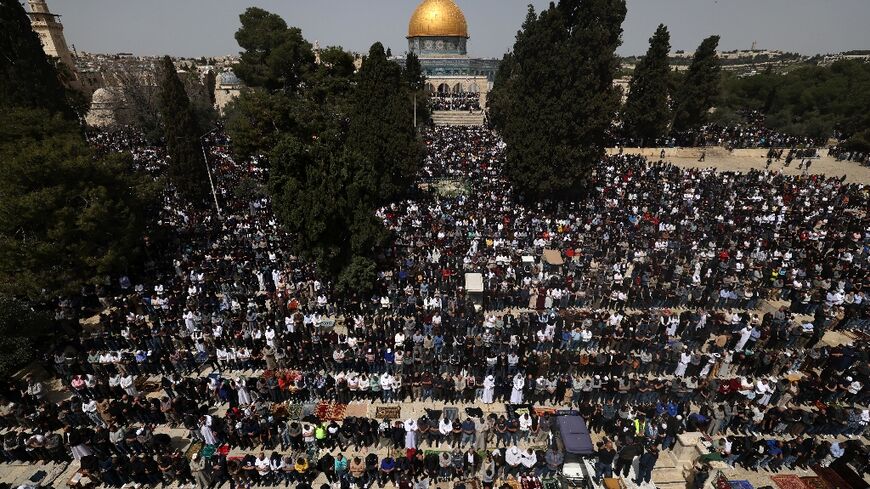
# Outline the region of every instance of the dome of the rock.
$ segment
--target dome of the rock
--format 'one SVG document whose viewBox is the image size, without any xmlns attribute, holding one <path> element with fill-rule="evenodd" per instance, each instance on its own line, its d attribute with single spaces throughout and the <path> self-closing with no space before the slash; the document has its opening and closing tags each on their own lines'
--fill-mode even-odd
<svg viewBox="0 0 870 489">
<path fill-rule="evenodd" d="M 469 38 L 466 19 L 462 11 L 453 0 L 424 0 L 414 12 L 409 23 L 408 38 L 444 36 Z"/>
</svg>

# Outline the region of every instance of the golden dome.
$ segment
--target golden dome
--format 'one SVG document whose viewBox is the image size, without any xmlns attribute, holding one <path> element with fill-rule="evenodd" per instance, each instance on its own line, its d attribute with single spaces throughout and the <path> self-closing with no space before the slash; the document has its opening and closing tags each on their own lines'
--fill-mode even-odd
<svg viewBox="0 0 870 489">
<path fill-rule="evenodd" d="M 411 17 L 409 25 L 408 37 L 449 36 L 469 37 L 466 19 L 460 8 L 451 0 L 423 0 Z"/>
</svg>

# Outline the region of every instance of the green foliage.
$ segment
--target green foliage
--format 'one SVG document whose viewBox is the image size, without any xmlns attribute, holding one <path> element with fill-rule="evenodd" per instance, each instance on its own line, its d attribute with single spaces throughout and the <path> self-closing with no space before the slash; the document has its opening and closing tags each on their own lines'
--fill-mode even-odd
<svg viewBox="0 0 870 489">
<path fill-rule="evenodd" d="M 351 293 L 356 292 L 362 295 L 367 293 L 372 290 L 372 286 L 375 282 L 377 278 L 376 263 L 370 259 L 364 257 L 354 256 L 350 263 L 341 273 L 337 281 L 337 290 L 341 293 Z"/>
<path fill-rule="evenodd" d="M 500 68 L 491 99 L 492 120 L 506 141 L 506 171 L 516 190 L 530 199 L 571 201 L 579 198 L 595 165 L 603 157 L 607 133 L 614 115 L 619 108 L 620 92 L 612 83 L 619 64 L 614 50 L 621 44 L 622 23 L 626 14 L 625 0 L 562 0 L 556 5 L 552 4 L 538 16 L 530 5 L 526 20 L 517 36 L 512 54 Z"/>
<path fill-rule="evenodd" d="M 382 44 L 374 43 L 358 74 L 356 86 L 353 92 L 347 143 L 351 148 L 374 165 L 372 171 L 379 179 L 372 191 L 375 202 L 385 202 L 399 195 L 408 188 L 419 167 L 423 152 L 413 125 L 414 118 L 411 92 L 403 78 L 401 67 L 393 61 L 387 59 Z"/>
<path fill-rule="evenodd" d="M 388 59 L 381 44 L 375 44 L 357 74 L 353 56 L 336 46 L 320 51 L 320 64 L 315 64 L 302 52 L 310 48 L 297 29 L 287 27 L 281 18 L 259 9 L 249 9 L 242 17 L 242 26 L 236 36 L 243 49 L 240 77 L 252 88 L 243 92 L 227 109 L 227 129 L 232 139 L 235 153 L 241 156 L 267 155 L 271 166 L 268 187 L 278 219 L 296 238 L 298 253 L 317 262 L 318 268 L 345 290 L 368 291 L 376 279 L 375 257 L 389 235 L 374 214 L 377 207 L 405 190 L 417 171 L 423 151 L 413 126 L 413 92 L 422 89 L 422 73 L 402 69 L 397 63 Z M 293 45 L 289 51 L 299 54 L 278 77 L 268 68 L 277 45 Z"/>
<path fill-rule="evenodd" d="M 168 175 L 179 193 L 195 205 L 202 205 L 206 202 L 208 191 L 208 176 L 204 161 L 201 138 L 202 132 L 197 123 L 195 114 L 184 86 L 171 59 L 166 55 L 161 62 L 160 77 L 159 103 L 162 119 L 167 152 L 170 158 Z"/>
<path fill-rule="evenodd" d="M 205 87 L 208 97 L 209 102 L 213 105 L 216 103 L 215 97 L 216 83 L 216 76 L 214 70 L 209 70 L 206 75 L 205 84 L 204 82 Z"/>
<path fill-rule="evenodd" d="M 671 119 L 668 88 L 670 73 L 668 58 L 670 47 L 670 37 L 667 27 L 661 24 L 650 40 L 650 46 L 646 54 L 637 64 L 629 86 L 629 92 L 622 116 L 625 134 L 637 140 L 652 140 L 665 136 L 668 132 Z"/>
<path fill-rule="evenodd" d="M 46 313 L 35 310 L 26 302 L 9 296 L 0 294 L 0 376 L 7 377 L 13 374 L 15 370 L 33 359 L 35 353 L 34 342 L 48 333 L 51 319 Z"/>
<path fill-rule="evenodd" d="M 431 113 L 427 95 L 425 91 L 425 84 L 426 78 L 419 60 L 415 53 L 409 51 L 406 57 L 403 73 L 403 77 L 412 95 L 413 100 L 416 105 L 416 122 L 419 127 L 430 119 Z"/>
<path fill-rule="evenodd" d="M 415 53 L 409 51 L 406 58 L 403 75 L 408 85 L 412 91 L 419 91 L 424 89 L 425 83 L 425 76 L 419 59 Z"/>
<path fill-rule="evenodd" d="M 725 76 L 722 83 L 722 98 L 718 111 L 758 110 L 766 115 L 766 124 L 773 129 L 792 134 L 824 139 L 838 131 L 846 138 L 854 138 L 853 143 L 861 147 L 870 124 L 870 65 L 857 61 L 840 61 L 828 66 L 804 66 L 786 74 L 764 73 L 748 77 Z"/>
<path fill-rule="evenodd" d="M 0 109 L 6 110 L 11 107 L 41 108 L 63 114 L 66 118 L 74 119 L 76 115 L 67 99 L 67 93 L 53 64 L 44 53 L 38 36 L 33 31 L 29 20 L 22 4 L 17 0 L 0 0 L 0 52 L 2 56 L 0 63 Z"/>
<path fill-rule="evenodd" d="M 77 126 L 43 110 L 18 109 L 0 113 L 0 174 L 5 175 L 0 181 L 0 270 L 0 291 L 16 296 L 43 297 L 77 292 L 82 284 L 99 282 L 107 274 L 117 274 L 136 264 L 142 250 L 147 204 L 151 202 L 153 187 L 130 173 L 131 163 L 128 156 L 114 155 L 98 160 L 84 141 Z"/>
<path fill-rule="evenodd" d="M 249 7 L 240 17 L 242 26 L 234 36 L 242 50 L 239 63 L 234 68 L 235 74 L 250 87 L 260 87 L 270 91 L 282 90 L 292 92 L 299 88 L 306 74 L 315 68 L 315 56 L 311 45 L 302 36 L 301 30 L 297 28 L 289 28 L 281 17 L 256 7 Z"/>
<path fill-rule="evenodd" d="M 684 79 L 681 87 L 675 94 L 675 108 L 673 128 L 679 131 L 696 128 L 707 122 L 709 110 L 715 105 L 720 90 L 721 68 L 716 51 L 720 37 L 715 35 L 704 39 L 697 49 Z"/>
<path fill-rule="evenodd" d="M 371 164 L 359 154 L 348 150 L 336 132 L 307 144 L 292 135 L 287 135 L 277 144 L 270 157 L 272 168 L 269 186 L 276 213 L 287 229 L 297 237 L 299 250 L 304 255 L 315 260 L 322 272 L 337 278 L 357 258 L 372 256 L 377 248 L 382 245 L 386 237 L 386 231 L 374 218 L 371 187 L 377 182 Z"/>
</svg>

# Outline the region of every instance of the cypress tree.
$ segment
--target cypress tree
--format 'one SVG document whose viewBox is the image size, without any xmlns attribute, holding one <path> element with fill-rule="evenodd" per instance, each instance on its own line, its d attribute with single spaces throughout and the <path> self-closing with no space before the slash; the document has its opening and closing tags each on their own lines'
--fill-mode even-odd
<svg viewBox="0 0 870 489">
<path fill-rule="evenodd" d="M 418 58 L 415 53 L 410 52 L 407 54 L 403 72 L 403 76 L 408 87 L 415 99 L 416 107 L 416 122 L 418 126 L 429 120 L 430 110 L 425 90 L 426 79 L 421 65 Z"/>
<path fill-rule="evenodd" d="M 497 78 L 493 102 L 494 122 L 506 141 L 506 172 L 516 191 L 533 200 L 573 201 L 580 196 L 595 166 L 603 156 L 613 115 L 619 108 L 620 96 L 612 81 L 619 63 L 614 51 L 621 44 L 622 23 L 626 14 L 625 0 L 562 0 L 537 15 L 531 7 L 522 29 L 518 34 L 509 64 L 503 66 Z"/>
<path fill-rule="evenodd" d="M 670 48 L 670 37 L 667 27 L 661 24 L 650 39 L 650 46 L 645 56 L 638 62 L 629 86 L 629 92 L 622 116 L 625 134 L 643 145 L 644 141 L 651 144 L 656 139 L 666 135 L 671 121 L 668 97 L 669 70 L 668 55 Z"/>
<path fill-rule="evenodd" d="M 76 116 L 67 100 L 65 89 L 61 83 L 57 71 L 44 52 L 37 34 L 32 30 L 30 22 L 22 4 L 17 0 L 0 0 L 0 51 L 4 59 L 0 63 L 0 108 L 21 107 L 46 109 L 50 112 L 59 112 L 66 118 L 73 120 Z"/>
<path fill-rule="evenodd" d="M 347 143 L 349 147 L 374 164 L 373 172 L 379 179 L 377 189 L 372 189 L 376 202 L 386 202 L 406 190 L 418 170 L 422 155 L 422 147 L 413 126 L 413 108 L 411 94 L 398 63 L 387 59 L 383 46 L 376 42 L 371 48 L 358 74 L 357 85 L 352 96 Z"/>
<path fill-rule="evenodd" d="M 162 118 L 167 151 L 170 158 L 168 174 L 171 180 L 180 194 L 196 205 L 202 205 L 207 199 L 208 176 L 203 157 L 201 142 L 202 131 L 197 125 L 196 119 L 187 94 L 170 57 L 166 56 L 161 60 L 160 72 L 159 105 Z"/>
<path fill-rule="evenodd" d="M 713 107 L 719 95 L 721 78 L 721 68 L 716 52 L 720 37 L 715 35 L 704 39 L 697 49 L 679 91 L 676 95 L 674 120 L 673 129 L 680 131 L 699 127 L 707 122 L 709 109 Z"/>
</svg>

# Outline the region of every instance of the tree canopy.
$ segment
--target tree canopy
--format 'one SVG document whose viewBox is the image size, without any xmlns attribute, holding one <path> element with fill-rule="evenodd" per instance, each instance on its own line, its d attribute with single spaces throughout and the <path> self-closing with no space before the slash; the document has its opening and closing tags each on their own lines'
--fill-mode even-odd
<svg viewBox="0 0 870 489">
<path fill-rule="evenodd" d="M 311 44 L 304 39 L 300 28 L 288 27 L 285 21 L 279 16 L 256 7 L 249 7 L 240 17 L 241 27 L 234 36 L 242 50 L 239 63 L 234 68 L 235 73 L 247 86 L 262 88 L 272 91 L 278 90 L 293 91 L 299 88 L 304 78 L 315 66 L 315 57 Z"/>
<path fill-rule="evenodd" d="M 517 37 L 511 54 L 500 67 L 490 101 L 493 123 L 506 141 L 506 172 L 518 192 L 531 199 L 571 201 L 579 198 L 596 164 L 603 157 L 607 135 L 613 116 L 619 110 L 620 92 L 612 83 L 619 63 L 614 51 L 621 43 L 622 25 L 626 12 L 625 0 L 562 0 L 537 15 L 530 5 L 527 17 Z"/>
<path fill-rule="evenodd" d="M 15 107 L 40 108 L 61 114 L 69 120 L 76 117 L 67 98 L 67 93 L 53 64 L 45 54 L 37 34 L 32 30 L 30 21 L 22 4 L 17 0 L 0 0 L 0 51 L 4 58 L 0 65 L 0 109 Z"/>
<path fill-rule="evenodd" d="M 422 157 L 422 146 L 414 129 L 413 92 L 423 87 L 422 74 L 388 59 L 381 43 L 373 44 L 358 73 L 351 55 L 338 47 L 329 47 L 320 51 L 320 63 L 308 57 L 310 46 L 297 29 L 288 27 L 280 17 L 258 9 L 250 9 L 242 15 L 242 26 L 236 36 L 242 49 L 242 79 L 255 81 L 228 108 L 227 128 L 233 142 L 233 151 L 242 156 L 266 155 L 270 166 L 268 188 L 276 214 L 282 224 L 296 239 L 298 253 L 315 260 L 319 268 L 336 282 L 339 288 L 363 293 L 372 286 L 376 277 L 375 259 L 388 234 L 375 215 L 377 207 L 405 192 L 417 171 Z M 295 53 L 289 69 L 278 76 L 269 68 L 278 46 L 289 44 L 284 51 Z"/>
<path fill-rule="evenodd" d="M 33 308 L 25 301 L 6 295 L 0 294 L 0 375 L 7 377 L 14 373 L 15 369 L 31 360 L 36 352 L 34 348 L 35 344 L 41 337 L 49 332 L 52 319 L 47 313 Z"/>
<path fill-rule="evenodd" d="M 870 75 L 870 65 L 857 61 L 844 60 L 836 62 L 829 66 L 805 66 L 783 74 L 767 72 L 745 77 L 723 76 L 721 100 L 717 107 L 719 115 L 745 110 L 754 110 L 765 114 L 767 126 L 785 133 L 824 139 L 838 133 L 858 150 L 869 151 L 870 147 L 864 144 L 870 135 Z"/>
<path fill-rule="evenodd" d="M 414 127 L 413 103 L 409 84 L 404 79 L 400 65 L 386 58 L 383 46 L 376 42 L 371 48 L 358 74 L 352 96 L 347 143 L 351 148 L 374 165 L 371 170 L 378 180 L 371 190 L 376 202 L 386 202 L 402 193 L 416 174 L 422 157 L 422 147 Z"/>
<path fill-rule="evenodd" d="M 715 35 L 704 39 L 697 49 L 680 88 L 675 95 L 675 108 L 673 128 L 677 130 L 684 130 L 696 128 L 708 122 L 709 111 L 716 103 L 720 91 L 721 69 L 716 52 L 720 37 Z"/>
<path fill-rule="evenodd" d="M 640 141 L 650 141 L 668 134 L 671 118 L 669 99 L 669 84 L 670 70 L 668 60 L 670 48 L 670 35 L 667 27 L 661 24 L 650 39 L 650 46 L 645 56 L 638 61 L 629 85 L 629 92 L 622 114 L 623 128 L 625 135 Z"/>
<path fill-rule="evenodd" d="M 170 57 L 166 56 L 162 59 L 159 77 L 159 94 L 158 98 L 169 162 L 168 174 L 170 179 L 180 194 L 196 205 L 202 205 L 207 201 L 208 189 L 208 176 L 203 155 L 201 138 L 202 134 L 184 86 Z"/>
<path fill-rule="evenodd" d="M 97 159 L 82 137 L 78 126 L 43 110 L 16 109 L 0 114 L 0 174 L 5 175 L 0 181 L 0 270 L 0 292 L 35 298 L 76 292 L 83 284 L 100 282 L 107 274 L 119 274 L 135 264 L 143 245 L 146 206 L 150 200 L 151 186 L 131 173 L 129 157 L 114 155 Z"/>
</svg>

